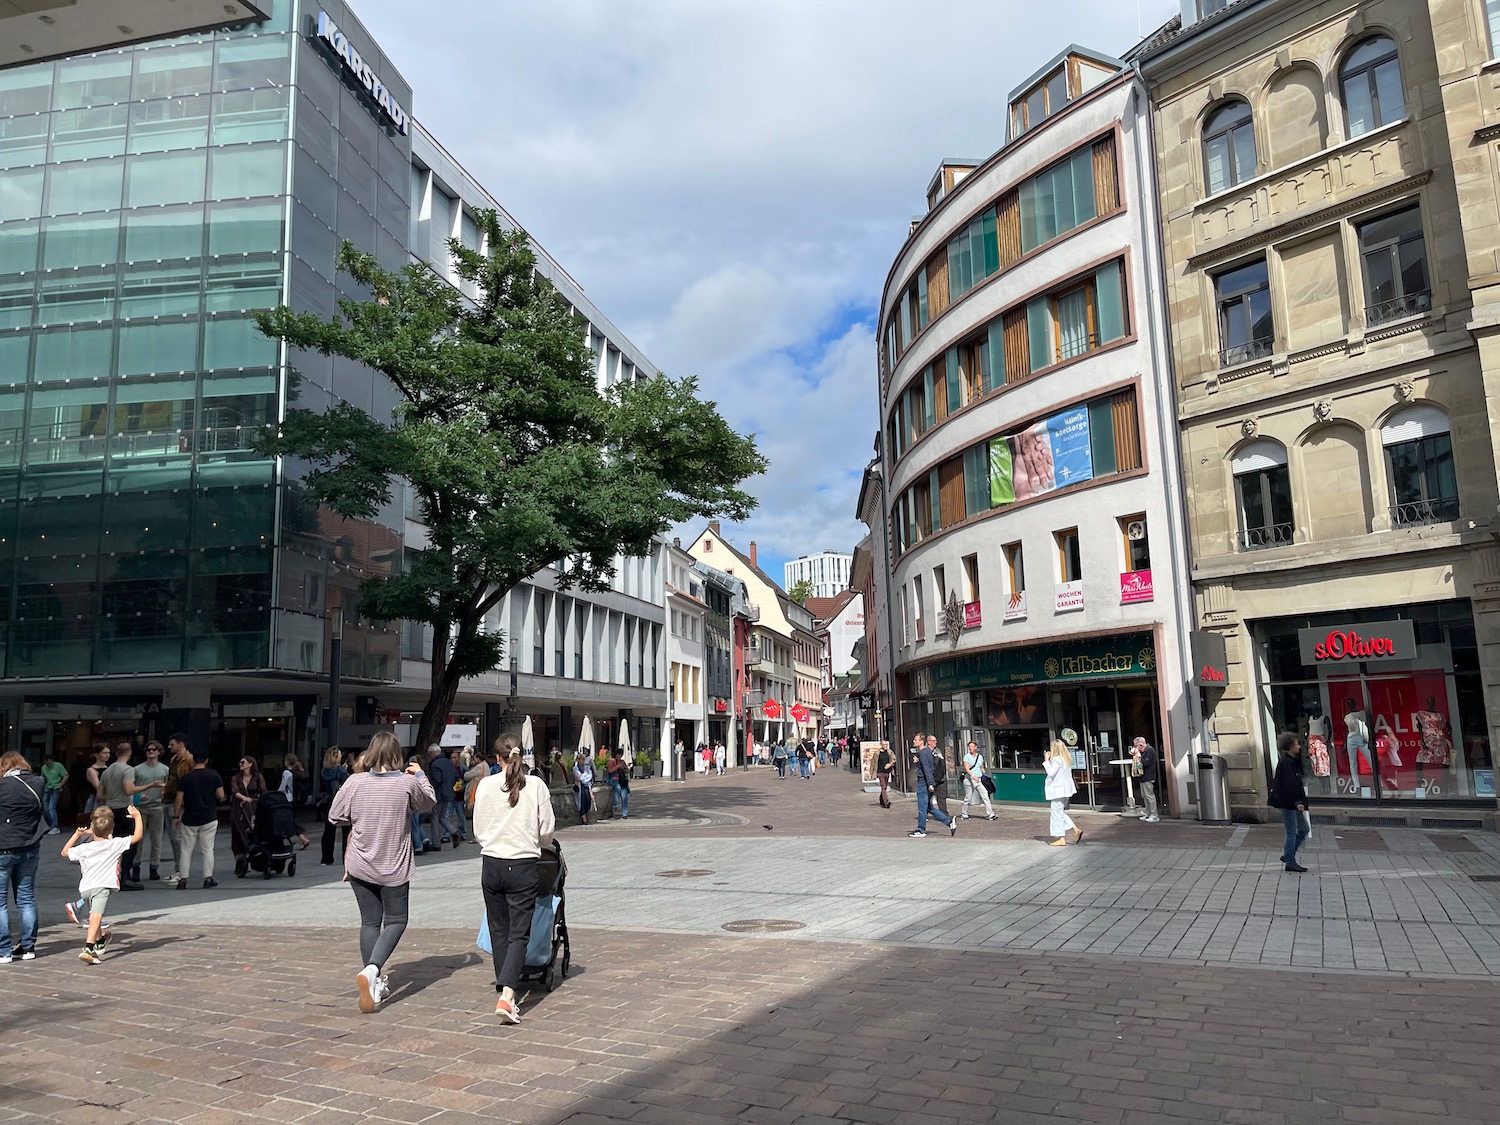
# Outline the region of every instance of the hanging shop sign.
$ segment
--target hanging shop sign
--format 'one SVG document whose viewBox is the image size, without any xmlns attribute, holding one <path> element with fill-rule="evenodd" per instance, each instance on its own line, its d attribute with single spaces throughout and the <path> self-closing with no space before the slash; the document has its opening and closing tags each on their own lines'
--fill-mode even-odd
<svg viewBox="0 0 1500 1125">
<path fill-rule="evenodd" d="M 1120 604 L 1127 604 L 1153 601 L 1154 591 L 1152 573 L 1150 569 L 1120 573 Z"/>
<path fill-rule="evenodd" d="M 728 700 L 721 698 L 715 698 L 713 701 L 713 711 L 716 713 L 726 713 L 728 710 Z"/>
<path fill-rule="evenodd" d="M 961 655 L 920 668 L 912 672 L 912 693 L 916 698 L 977 688 L 1000 687 L 1042 682 L 1065 682 L 1155 674 L 1156 662 L 1153 637 L 1148 631 L 1114 636 Z"/>
<path fill-rule="evenodd" d="M 978 600 L 963 604 L 963 620 L 964 628 L 979 628 L 982 623 L 981 604 Z"/>
<path fill-rule="evenodd" d="M 766 699 L 762 705 L 762 712 L 767 719 L 775 720 L 780 718 L 781 714 L 781 707 L 778 701 L 774 699 Z"/>
<path fill-rule="evenodd" d="M 1193 663 L 1193 682 L 1195 686 L 1223 688 L 1227 683 L 1228 677 L 1227 654 L 1225 639 L 1222 634 L 1204 631 L 1191 631 L 1190 636 L 1190 652 Z"/>
<path fill-rule="evenodd" d="M 378 108 L 400 134 L 408 135 L 410 119 L 406 111 L 397 101 L 326 12 L 319 12 L 316 25 L 316 38 L 324 42 L 340 60 L 344 67 L 368 92 Z"/>
<path fill-rule="evenodd" d="M 1056 587 L 1056 593 L 1055 612 L 1060 613 L 1080 611 L 1084 609 L 1084 593 L 1081 579 L 1068 582 L 1058 583 Z"/>
<path fill-rule="evenodd" d="M 1395 619 L 1391 621 L 1298 629 L 1298 639 L 1302 663 L 1307 666 L 1328 666 L 1392 660 L 1412 660 L 1417 656 L 1413 625 L 1409 619 Z"/>
<path fill-rule="evenodd" d="M 806 724 L 810 718 L 810 712 L 806 707 L 800 704 L 794 704 L 790 709 L 790 714 L 793 720 L 799 724 Z"/>
<path fill-rule="evenodd" d="M 1008 596 L 1003 615 L 1003 621 L 1024 620 L 1027 616 L 1027 602 L 1026 591 L 1014 591 Z"/>
</svg>

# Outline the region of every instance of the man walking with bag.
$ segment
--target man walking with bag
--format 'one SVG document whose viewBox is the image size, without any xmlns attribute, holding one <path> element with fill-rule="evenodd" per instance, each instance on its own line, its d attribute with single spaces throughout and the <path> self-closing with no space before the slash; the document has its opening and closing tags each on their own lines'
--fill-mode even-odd
<svg viewBox="0 0 1500 1125">
<path fill-rule="evenodd" d="M 998 819 L 993 809 L 990 798 L 990 788 L 993 784 L 985 768 L 984 758 L 976 742 L 971 740 L 967 744 L 967 749 L 961 760 L 961 764 L 964 795 L 962 810 L 962 819 L 970 819 L 969 808 L 977 796 L 984 806 L 987 820 L 993 821 Z"/>
<path fill-rule="evenodd" d="M 937 786 L 933 752 L 928 747 L 922 734 L 916 734 L 911 749 L 914 768 L 914 786 L 916 791 L 918 820 L 916 830 L 907 835 L 911 838 L 925 838 L 927 834 L 925 830 L 929 815 L 949 828 L 950 836 L 957 835 L 958 823 L 935 805 Z"/>
</svg>

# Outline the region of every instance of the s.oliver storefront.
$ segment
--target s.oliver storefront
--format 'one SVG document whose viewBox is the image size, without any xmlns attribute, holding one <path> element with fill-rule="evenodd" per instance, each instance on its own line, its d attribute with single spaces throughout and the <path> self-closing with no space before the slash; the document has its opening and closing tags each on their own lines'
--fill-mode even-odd
<svg viewBox="0 0 1500 1125">
<path fill-rule="evenodd" d="M 1139 734 L 1158 748 L 1169 763 L 1169 749 L 1163 743 L 1155 638 L 1151 632 L 1133 632 L 960 655 L 910 672 L 910 697 L 903 702 L 901 741 L 907 745 L 915 732 L 936 734 L 952 766 L 957 752 L 972 738 L 988 755 L 998 800 L 1044 802 L 1044 755 L 1053 739 L 1060 739 L 1072 749 L 1078 804 L 1101 809 L 1119 808 L 1126 802 L 1120 750 Z"/>
<path fill-rule="evenodd" d="M 1495 783 L 1471 604 L 1462 599 L 1446 602 L 1264 620 L 1251 623 L 1269 768 L 1275 769 L 1275 736 L 1284 730 L 1300 734 L 1304 746 L 1303 769 L 1310 799 L 1341 802 L 1404 803 L 1416 801 L 1493 806 Z"/>
</svg>

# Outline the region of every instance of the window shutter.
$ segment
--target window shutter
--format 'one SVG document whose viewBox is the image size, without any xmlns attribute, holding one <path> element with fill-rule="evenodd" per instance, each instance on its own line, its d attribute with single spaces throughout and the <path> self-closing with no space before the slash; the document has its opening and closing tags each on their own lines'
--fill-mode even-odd
<svg viewBox="0 0 1500 1125">
<path fill-rule="evenodd" d="M 1133 391 L 1124 391 L 1113 396 L 1111 402 L 1116 468 L 1120 473 L 1141 467 L 1141 461 L 1135 397 Z"/>
<path fill-rule="evenodd" d="M 1070 159 L 1072 174 L 1074 221 L 1073 225 L 1079 225 L 1092 219 L 1099 213 L 1096 206 L 1094 180 L 1091 149 L 1083 149 L 1076 152 Z"/>
<path fill-rule="evenodd" d="M 997 216 L 996 208 L 992 207 L 985 211 L 982 217 L 984 253 L 983 272 L 985 277 L 991 276 L 999 270 L 999 263 Z"/>
<path fill-rule="evenodd" d="M 1097 343 L 1101 344 L 1125 336 L 1121 262 L 1115 261 L 1101 268 L 1095 275 L 1098 315 Z"/>
<path fill-rule="evenodd" d="M 1112 401 L 1108 398 L 1099 398 L 1088 403 L 1092 471 L 1095 478 L 1111 474 L 1117 471 L 1114 440 Z"/>
<path fill-rule="evenodd" d="M 987 352 L 988 370 L 983 373 L 984 382 L 983 389 L 988 392 L 1003 386 L 1006 381 L 1006 359 L 1004 334 L 1002 320 L 998 318 L 989 324 Z"/>
<path fill-rule="evenodd" d="M 1003 318 L 1003 333 L 1004 339 L 1003 358 L 1004 370 L 1007 381 L 1017 381 L 1025 378 L 1031 370 L 1028 346 L 1026 309 L 1018 308 L 1006 313 Z"/>
<path fill-rule="evenodd" d="M 961 522 L 965 517 L 965 505 L 963 459 L 958 456 L 943 463 L 939 468 L 940 487 L 940 527 L 949 527 Z"/>
<path fill-rule="evenodd" d="M 997 239 L 998 261 L 997 268 L 1006 268 L 1018 260 L 1022 253 L 1021 216 L 1018 193 L 1012 191 L 1002 198 L 998 208 L 997 223 Z"/>
<path fill-rule="evenodd" d="M 947 250 L 943 247 L 930 259 L 925 268 L 927 284 L 930 319 L 935 319 L 950 306 L 947 260 Z"/>
<path fill-rule="evenodd" d="M 1093 143 L 1092 150 L 1094 205 L 1096 215 L 1103 215 L 1114 211 L 1118 205 L 1118 194 L 1114 139 L 1112 135 Z"/>
<path fill-rule="evenodd" d="M 958 410 L 963 404 L 959 355 L 959 348 L 953 347 L 948 350 L 946 364 L 946 407 L 945 414 L 950 414 Z"/>
</svg>

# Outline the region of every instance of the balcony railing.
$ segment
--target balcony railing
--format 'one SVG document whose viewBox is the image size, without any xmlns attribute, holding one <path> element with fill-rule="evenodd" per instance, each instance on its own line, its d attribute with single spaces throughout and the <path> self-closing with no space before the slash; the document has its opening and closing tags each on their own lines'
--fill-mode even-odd
<svg viewBox="0 0 1500 1125">
<path fill-rule="evenodd" d="M 1240 550 L 1247 551 L 1263 549 L 1293 543 L 1293 523 L 1287 522 L 1273 524 L 1260 527 L 1243 529 L 1238 534 L 1238 542 Z"/>
<path fill-rule="evenodd" d="M 1392 505 L 1390 509 L 1391 526 L 1398 528 L 1448 522 L 1458 519 L 1458 499 L 1454 497 L 1422 500 Z"/>
<path fill-rule="evenodd" d="M 1387 322 L 1431 311 L 1431 290 L 1422 290 L 1365 306 L 1365 318 L 1367 326 L 1376 326 Z"/>
<path fill-rule="evenodd" d="M 1226 368 L 1268 357 L 1273 353 L 1273 341 L 1270 337 L 1222 348 L 1220 352 L 1220 368 Z"/>
<path fill-rule="evenodd" d="M 748 621 L 754 623 L 760 621 L 760 610 L 759 606 L 753 603 L 748 603 L 746 615 Z"/>
</svg>

